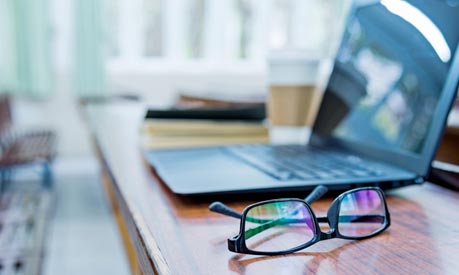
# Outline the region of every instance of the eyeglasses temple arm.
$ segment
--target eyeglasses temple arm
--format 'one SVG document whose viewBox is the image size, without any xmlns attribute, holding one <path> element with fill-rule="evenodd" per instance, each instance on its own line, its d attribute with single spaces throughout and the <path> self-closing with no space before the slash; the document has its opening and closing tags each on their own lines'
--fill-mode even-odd
<svg viewBox="0 0 459 275">
<path fill-rule="evenodd" d="M 231 208 L 220 202 L 214 202 L 209 206 L 209 210 L 213 212 L 219 213 L 224 215 L 240 219 L 242 218 L 242 214 Z"/>
<path fill-rule="evenodd" d="M 315 201 L 319 199 L 328 192 L 328 188 L 327 187 L 323 185 L 319 185 L 304 199 L 306 203 L 310 204 Z"/>
<path fill-rule="evenodd" d="M 381 223 L 385 220 L 385 216 L 383 215 L 371 214 L 373 215 L 340 215 L 339 218 L 339 222 L 342 223 L 353 223 L 357 222 L 374 223 Z M 317 217 L 318 222 L 321 223 L 326 223 L 328 222 L 328 218 L 326 217 Z"/>
<path fill-rule="evenodd" d="M 386 216 L 382 215 L 372 214 L 374 215 L 340 215 L 339 218 L 339 222 L 342 223 L 353 223 L 357 222 L 370 223 L 380 223 L 384 222 Z"/>
<path fill-rule="evenodd" d="M 220 202 L 214 202 L 209 206 L 209 210 L 218 213 L 235 218 L 240 219 L 242 218 L 242 214 L 231 208 Z M 328 188 L 322 185 L 318 185 L 305 199 L 305 201 L 309 204 L 317 200 L 325 194 L 328 190 Z"/>
<path fill-rule="evenodd" d="M 213 212 L 214 212 L 239 219 L 243 218 L 242 217 L 242 214 L 224 204 L 220 202 L 214 202 L 209 206 L 209 210 Z M 246 219 L 251 222 L 258 223 L 263 224 L 261 223 L 266 223 L 272 221 L 272 219 L 260 219 L 247 216 Z"/>
</svg>

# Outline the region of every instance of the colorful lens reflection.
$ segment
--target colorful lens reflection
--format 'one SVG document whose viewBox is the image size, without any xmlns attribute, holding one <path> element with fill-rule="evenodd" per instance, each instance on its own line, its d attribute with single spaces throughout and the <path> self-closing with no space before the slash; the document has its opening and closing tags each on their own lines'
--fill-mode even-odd
<svg viewBox="0 0 459 275">
<path fill-rule="evenodd" d="M 307 243 L 314 238 L 316 230 L 310 210 L 305 203 L 297 201 L 286 201 L 282 202 L 269 203 L 257 206 L 250 209 L 247 214 L 245 224 L 245 240 L 247 248 L 253 251 L 264 252 L 275 252 L 286 251 L 297 247 Z"/>
<path fill-rule="evenodd" d="M 377 232 L 383 228 L 386 222 L 386 217 L 385 215 L 386 211 L 382 196 L 377 190 L 360 190 L 347 194 L 343 199 L 340 206 L 338 230 L 341 235 L 349 237 L 362 237 L 370 235 Z"/>
</svg>

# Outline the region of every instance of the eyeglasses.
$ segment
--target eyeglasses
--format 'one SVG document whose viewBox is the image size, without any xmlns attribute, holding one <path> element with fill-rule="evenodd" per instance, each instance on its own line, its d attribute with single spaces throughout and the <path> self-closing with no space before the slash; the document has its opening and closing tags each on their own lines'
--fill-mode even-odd
<svg viewBox="0 0 459 275">
<path fill-rule="evenodd" d="M 260 255 L 275 255 L 286 254 L 301 250 L 323 240 L 334 238 L 357 240 L 373 237 L 386 229 L 390 226 L 390 216 L 383 191 L 377 187 L 366 187 L 354 189 L 343 193 L 334 200 L 328 210 L 326 217 L 316 217 L 310 206 L 310 204 L 325 194 L 329 190 L 324 186 L 317 186 L 305 200 L 297 199 L 279 199 L 264 201 L 247 206 L 241 214 L 220 202 L 213 202 L 209 207 L 210 211 L 241 219 L 239 235 L 228 239 L 228 247 L 231 252 Z M 322 232 L 318 223 L 328 223 L 330 228 L 329 232 Z"/>
</svg>

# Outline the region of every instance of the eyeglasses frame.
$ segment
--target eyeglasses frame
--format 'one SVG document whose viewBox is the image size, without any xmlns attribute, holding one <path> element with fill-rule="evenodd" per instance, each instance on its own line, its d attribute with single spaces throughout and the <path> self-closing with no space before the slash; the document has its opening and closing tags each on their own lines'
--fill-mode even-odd
<svg viewBox="0 0 459 275">
<path fill-rule="evenodd" d="M 259 255 L 280 255 L 289 254 L 306 248 L 320 241 L 336 238 L 355 240 L 367 239 L 377 235 L 387 229 L 390 225 L 390 214 L 388 210 L 385 194 L 381 188 L 377 187 L 361 187 L 344 192 L 334 199 L 327 212 L 327 217 L 317 217 L 309 204 L 305 200 L 296 198 L 289 198 L 268 200 L 255 203 L 248 206 L 243 210 L 241 219 L 240 220 L 240 230 L 238 235 L 228 239 L 228 249 L 233 252 L 246 254 Z M 245 225 L 248 212 L 253 208 L 261 205 L 278 202 L 296 202 L 303 203 L 306 207 L 311 215 L 313 221 L 315 232 L 313 239 L 306 243 L 288 250 L 267 252 L 255 251 L 248 248 L 245 241 Z M 385 219 L 382 227 L 373 233 L 367 235 L 354 237 L 342 235 L 339 231 L 338 225 L 339 223 L 339 214 L 341 203 L 346 196 L 352 193 L 364 190 L 372 190 L 377 191 L 381 198 L 384 205 L 385 213 Z M 328 222 L 330 228 L 330 232 L 324 232 L 320 229 L 319 222 Z"/>
</svg>

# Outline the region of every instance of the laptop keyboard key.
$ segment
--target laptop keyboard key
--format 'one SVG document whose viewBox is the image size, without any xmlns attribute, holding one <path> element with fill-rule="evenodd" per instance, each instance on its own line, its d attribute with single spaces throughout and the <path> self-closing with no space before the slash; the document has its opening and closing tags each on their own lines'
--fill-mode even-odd
<svg viewBox="0 0 459 275">
<path fill-rule="evenodd" d="M 301 179 L 313 179 L 317 178 L 317 175 L 305 172 L 299 171 L 295 171 L 295 176 Z"/>
<path fill-rule="evenodd" d="M 322 179 L 330 179 L 335 177 L 331 174 L 326 172 L 319 172 L 319 171 L 315 173 Z"/>
<path fill-rule="evenodd" d="M 367 172 L 363 170 L 352 170 L 352 174 L 357 175 L 355 176 L 363 177 L 371 175 Z"/>
</svg>

